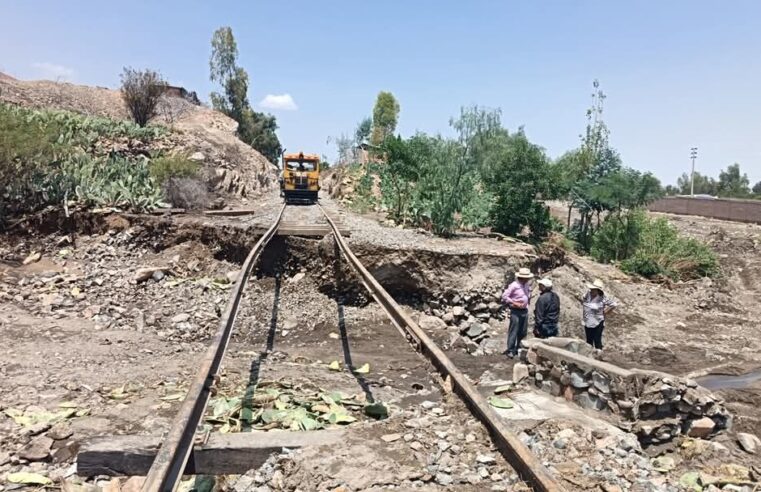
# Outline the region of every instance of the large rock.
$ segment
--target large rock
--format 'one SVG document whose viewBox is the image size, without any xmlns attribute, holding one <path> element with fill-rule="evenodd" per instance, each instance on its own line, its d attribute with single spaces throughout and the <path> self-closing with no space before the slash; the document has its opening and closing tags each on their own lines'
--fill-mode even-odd
<svg viewBox="0 0 761 492">
<path fill-rule="evenodd" d="M 452 309 L 452 313 L 454 317 L 458 318 L 465 317 L 466 315 L 466 311 L 464 307 L 460 306 L 456 306 Z"/>
<path fill-rule="evenodd" d="M 33 439 L 25 446 L 21 450 L 17 455 L 21 458 L 30 461 L 44 461 L 49 457 L 50 449 L 54 442 L 51 438 L 44 436 L 38 436 Z"/>
<path fill-rule="evenodd" d="M 752 434 L 746 433 L 738 433 L 737 438 L 740 445 L 743 450 L 751 454 L 756 454 L 761 446 L 761 440 L 756 436 Z"/>
<path fill-rule="evenodd" d="M 513 367 L 513 376 L 512 378 L 514 383 L 519 383 L 529 377 L 528 366 L 522 363 L 516 363 Z"/>
<path fill-rule="evenodd" d="M 713 431 L 715 427 L 715 423 L 712 419 L 707 417 L 702 417 L 704 418 L 697 419 L 690 422 L 687 434 L 689 437 L 698 438 L 704 438 L 710 435 Z"/>
<path fill-rule="evenodd" d="M 435 316 L 421 315 L 419 319 L 419 326 L 425 330 L 433 331 L 446 329 L 446 323 L 441 319 Z"/>
</svg>

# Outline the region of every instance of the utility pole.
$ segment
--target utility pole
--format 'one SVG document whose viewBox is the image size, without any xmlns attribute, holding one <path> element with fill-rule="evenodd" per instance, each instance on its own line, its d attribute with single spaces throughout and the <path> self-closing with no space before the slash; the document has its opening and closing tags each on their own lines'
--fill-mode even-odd
<svg viewBox="0 0 761 492">
<path fill-rule="evenodd" d="M 690 186 L 691 191 L 690 195 L 694 198 L 694 184 L 695 164 L 695 160 L 697 156 L 697 147 L 692 147 L 690 150 L 690 154 L 692 162 L 691 181 L 691 188 Z"/>
</svg>

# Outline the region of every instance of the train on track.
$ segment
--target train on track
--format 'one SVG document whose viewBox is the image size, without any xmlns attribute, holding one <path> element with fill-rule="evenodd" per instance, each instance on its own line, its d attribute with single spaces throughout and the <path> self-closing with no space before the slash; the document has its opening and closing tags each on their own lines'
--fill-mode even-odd
<svg viewBox="0 0 761 492">
<path fill-rule="evenodd" d="M 301 153 L 284 153 L 282 157 L 282 174 L 280 180 L 281 195 L 287 204 L 298 203 L 315 204 L 318 200 L 318 193 L 320 189 L 319 177 L 320 169 L 320 157 L 315 154 L 307 154 Z"/>
</svg>

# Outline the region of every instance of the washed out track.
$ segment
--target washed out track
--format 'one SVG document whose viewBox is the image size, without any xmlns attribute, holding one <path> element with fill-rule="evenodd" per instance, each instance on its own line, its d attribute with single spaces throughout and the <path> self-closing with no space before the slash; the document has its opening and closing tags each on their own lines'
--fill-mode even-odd
<svg viewBox="0 0 761 492">
<path fill-rule="evenodd" d="M 472 413 L 486 428 L 493 442 L 510 465 L 536 491 L 562 491 L 562 487 L 521 441 L 505 427 L 501 419 L 475 387 L 445 354 L 403 310 L 361 263 L 348 246 L 338 225 L 321 206 L 315 205 L 324 217 L 340 252 L 346 259 L 368 292 L 382 308 L 394 325 L 416 350 L 427 357 L 440 374 L 446 386 L 459 396 Z M 173 421 L 170 429 L 159 449 L 143 485 L 143 492 L 174 491 L 178 487 L 193 449 L 196 430 L 203 417 L 232 333 L 246 284 L 268 242 L 276 235 L 283 224 L 286 204 L 279 209 L 271 226 L 264 232 L 247 256 L 231 292 L 227 306 L 222 315 L 218 329 L 205 355 L 199 363 L 199 369 L 189 387 L 188 393 Z M 287 223 L 285 227 L 294 227 Z"/>
</svg>

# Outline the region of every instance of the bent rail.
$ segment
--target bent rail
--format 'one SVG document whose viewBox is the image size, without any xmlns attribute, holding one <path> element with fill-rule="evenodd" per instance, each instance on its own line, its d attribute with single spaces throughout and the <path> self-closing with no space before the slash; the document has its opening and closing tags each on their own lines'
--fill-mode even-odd
<svg viewBox="0 0 761 492">
<path fill-rule="evenodd" d="M 200 368 L 192 383 L 180 409 L 173 421 L 169 432 L 152 464 L 142 488 L 142 492 L 174 492 L 178 486 L 193 447 L 194 436 L 209 400 L 210 392 L 228 345 L 244 288 L 256 261 L 264 248 L 276 232 L 285 208 L 284 204 L 272 225 L 256 243 L 243 263 L 240 273 L 233 288 L 226 308 L 220 321 L 219 328 L 201 363 Z"/>
<path fill-rule="evenodd" d="M 475 387 L 447 356 L 403 310 L 361 263 L 348 246 L 335 224 L 322 207 L 320 208 L 330 226 L 340 250 L 352 266 L 371 295 L 381 306 L 395 325 L 417 349 L 428 358 L 444 378 L 450 378 L 453 389 L 473 413 L 489 431 L 493 440 L 506 460 L 534 490 L 545 492 L 563 492 L 563 488 L 523 443 L 503 424 L 501 419 Z"/>
</svg>

